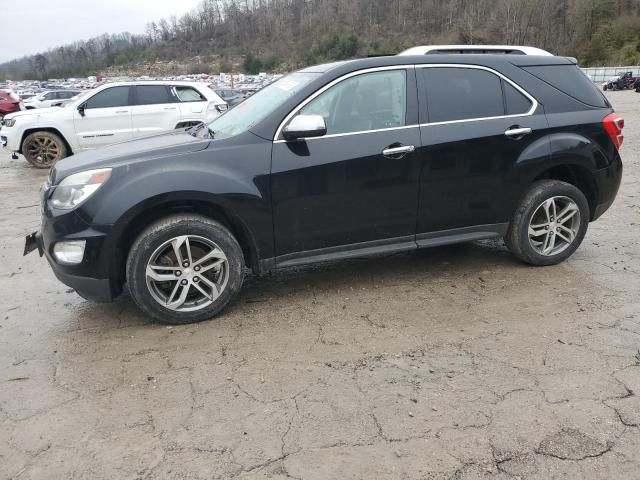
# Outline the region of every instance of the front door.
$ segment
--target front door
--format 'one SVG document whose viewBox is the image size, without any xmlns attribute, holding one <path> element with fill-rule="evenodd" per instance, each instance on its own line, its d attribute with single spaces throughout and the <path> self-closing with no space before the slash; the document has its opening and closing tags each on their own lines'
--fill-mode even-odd
<svg viewBox="0 0 640 480">
<path fill-rule="evenodd" d="M 294 141 L 276 140 L 272 154 L 272 192 L 276 254 L 279 267 L 299 262 L 366 251 L 376 252 L 388 248 L 416 248 L 414 240 L 418 189 L 418 164 L 414 149 L 420 145 L 420 132 L 417 123 L 417 92 L 414 69 L 400 68 L 356 74 L 336 83 L 304 104 L 298 113 L 323 115 L 328 133 L 323 137 Z"/>
<path fill-rule="evenodd" d="M 94 148 L 128 140 L 133 137 L 132 128 L 131 90 L 130 86 L 114 86 L 100 91 L 88 99 L 84 104 L 84 112 L 74 111 L 74 124 L 77 137 L 77 142 L 81 149 Z"/>
</svg>

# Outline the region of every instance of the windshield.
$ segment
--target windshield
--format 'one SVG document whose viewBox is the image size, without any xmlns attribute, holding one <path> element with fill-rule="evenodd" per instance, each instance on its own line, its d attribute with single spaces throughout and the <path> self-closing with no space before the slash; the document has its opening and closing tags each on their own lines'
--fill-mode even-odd
<svg viewBox="0 0 640 480">
<path fill-rule="evenodd" d="M 245 132 L 272 113 L 284 102 L 318 77 L 320 73 L 293 73 L 274 82 L 256 93 L 231 110 L 212 121 L 208 126 L 216 135 L 233 136 Z"/>
<path fill-rule="evenodd" d="M 71 101 L 70 103 L 66 103 L 63 107 L 68 107 L 72 105 L 77 103 L 77 101 L 81 100 L 86 99 L 89 95 L 94 93 L 94 90 L 88 90 L 86 91 L 80 92 L 75 96 L 70 99 Z"/>
</svg>

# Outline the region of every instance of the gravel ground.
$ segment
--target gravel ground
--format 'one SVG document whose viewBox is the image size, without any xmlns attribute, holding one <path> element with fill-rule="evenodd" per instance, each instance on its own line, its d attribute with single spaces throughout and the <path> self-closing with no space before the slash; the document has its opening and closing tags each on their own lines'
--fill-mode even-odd
<svg viewBox="0 0 640 480">
<path fill-rule="evenodd" d="M 0 160 L 0 365 L 0 478 L 183 479 L 541 479 L 564 478 L 639 479 L 640 470 L 640 94 L 613 91 L 609 96 L 628 122 L 623 153 L 626 170 L 617 204 L 592 227 L 581 249 L 565 265 L 533 269 L 514 261 L 501 242 L 486 242 L 327 265 L 248 280 L 239 300 L 219 319 L 193 326 L 171 327 L 148 323 L 127 297 L 108 305 L 90 304 L 56 281 L 45 261 L 34 255 L 22 258 L 23 235 L 38 228 L 37 190 L 47 173 L 29 168 L 24 160 L 11 161 L 5 153 Z"/>
</svg>

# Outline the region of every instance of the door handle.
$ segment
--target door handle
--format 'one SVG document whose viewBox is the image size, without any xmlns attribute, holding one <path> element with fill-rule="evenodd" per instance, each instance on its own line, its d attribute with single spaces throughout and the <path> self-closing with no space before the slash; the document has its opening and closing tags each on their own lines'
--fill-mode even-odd
<svg viewBox="0 0 640 480">
<path fill-rule="evenodd" d="M 164 110 L 176 110 L 176 107 L 165 107 Z"/>
<path fill-rule="evenodd" d="M 129 111 L 125 110 L 120 110 L 115 112 L 117 114 L 129 113 Z"/>
<path fill-rule="evenodd" d="M 409 153 L 415 152 L 415 146 L 411 145 L 405 146 L 390 147 L 382 151 L 382 155 L 386 157 L 396 158 L 400 158 L 404 156 Z"/>
<path fill-rule="evenodd" d="M 516 127 L 508 129 L 505 133 L 505 136 L 512 138 L 522 137 L 524 136 L 532 133 L 532 129 L 530 128 L 525 128 Z"/>
</svg>

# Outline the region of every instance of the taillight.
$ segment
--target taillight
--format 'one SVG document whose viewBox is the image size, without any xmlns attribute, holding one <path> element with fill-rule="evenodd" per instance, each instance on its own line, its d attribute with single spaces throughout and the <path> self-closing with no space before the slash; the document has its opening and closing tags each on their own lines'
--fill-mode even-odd
<svg viewBox="0 0 640 480">
<path fill-rule="evenodd" d="M 611 113 L 603 119 L 603 126 L 605 130 L 618 150 L 622 144 L 624 139 L 624 135 L 622 133 L 624 126 L 624 119 L 615 113 Z"/>
</svg>

